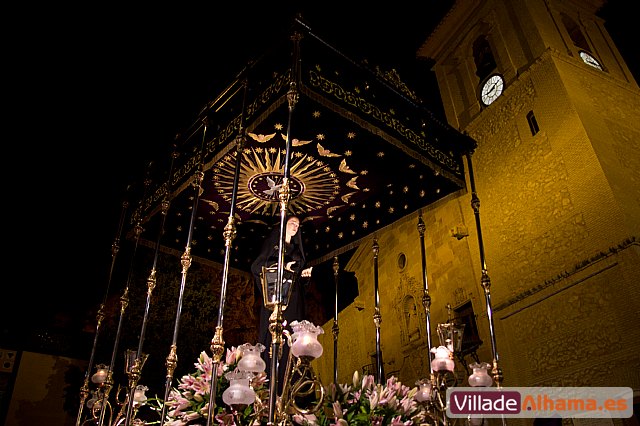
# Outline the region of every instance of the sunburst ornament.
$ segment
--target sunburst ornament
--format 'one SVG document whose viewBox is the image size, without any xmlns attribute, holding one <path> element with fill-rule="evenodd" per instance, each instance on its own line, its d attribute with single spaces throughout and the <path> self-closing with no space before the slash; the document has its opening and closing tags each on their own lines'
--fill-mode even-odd
<svg viewBox="0 0 640 426">
<path fill-rule="evenodd" d="M 238 185 L 236 206 L 238 210 L 253 214 L 274 215 L 278 210 L 279 193 L 283 183 L 283 175 L 286 151 L 282 150 L 251 149 L 242 151 L 241 168 Z M 308 154 L 291 157 L 289 188 L 290 192 L 289 207 L 292 213 L 303 215 L 333 202 L 340 190 L 340 184 L 334 180 L 335 172 L 330 165 Z M 237 153 L 233 152 L 221 159 L 214 167 L 213 183 L 216 190 L 226 201 L 230 202 L 233 191 L 233 180 Z"/>
</svg>

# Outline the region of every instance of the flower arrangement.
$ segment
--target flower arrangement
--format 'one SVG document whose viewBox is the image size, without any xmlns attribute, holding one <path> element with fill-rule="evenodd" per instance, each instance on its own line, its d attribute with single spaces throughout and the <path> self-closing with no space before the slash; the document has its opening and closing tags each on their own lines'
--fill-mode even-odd
<svg viewBox="0 0 640 426">
<path fill-rule="evenodd" d="M 376 384 L 373 375 L 361 375 L 356 371 L 353 375 L 352 384 L 331 384 L 325 388 L 325 399 L 317 412 L 310 414 L 294 414 L 290 420 L 295 424 L 306 426 L 358 426 L 362 425 L 383 426 L 412 426 L 424 423 L 428 416 L 427 409 L 414 398 L 419 388 L 410 388 L 402 384 L 394 377 L 389 378 L 385 384 Z M 209 408 L 212 360 L 203 350 L 194 366 L 196 371 L 182 377 L 178 386 L 172 389 L 166 403 L 168 407 L 165 426 L 205 426 Z M 266 373 L 259 373 L 251 379 L 251 386 L 256 394 L 255 402 L 236 411 L 227 406 L 223 401 L 222 394 L 231 385 L 224 374 L 235 370 L 242 355 L 242 349 L 234 347 L 227 350 L 224 362 L 219 363 L 217 373 L 215 425 L 255 425 L 266 424 L 268 415 L 269 394 Z M 156 398 L 159 408 L 162 408 L 162 401 Z"/>
<path fill-rule="evenodd" d="M 203 350 L 194 364 L 196 371 L 182 377 L 178 386 L 172 389 L 166 403 L 155 397 L 152 402 L 157 403 L 156 410 L 161 412 L 163 403 L 167 405 L 167 417 L 164 424 L 168 426 L 205 426 L 209 409 L 211 382 L 213 367 L 212 359 Z M 231 385 L 225 374 L 235 370 L 243 354 L 241 348 L 233 347 L 227 349 L 224 359 L 217 365 L 217 382 L 215 404 L 215 424 L 222 425 L 251 424 L 262 417 L 267 415 L 264 401 L 268 401 L 268 389 L 265 385 L 267 380 L 265 372 L 253 375 L 250 382 L 252 388 L 256 393 L 255 403 L 242 408 L 240 412 L 232 410 L 223 401 L 223 393 Z"/>
<path fill-rule="evenodd" d="M 410 388 L 400 383 L 394 375 L 388 379 L 385 384 L 376 384 L 374 376 L 370 375 L 361 376 L 357 371 L 353 373 L 352 385 L 341 384 L 336 386 L 332 383 L 328 387 L 324 409 L 313 415 L 308 415 L 302 418 L 293 419 L 304 426 L 357 426 L 362 425 L 385 426 L 409 426 L 424 423 L 426 416 L 425 407 L 417 402 L 414 398 L 417 392 L 417 387 Z"/>
</svg>

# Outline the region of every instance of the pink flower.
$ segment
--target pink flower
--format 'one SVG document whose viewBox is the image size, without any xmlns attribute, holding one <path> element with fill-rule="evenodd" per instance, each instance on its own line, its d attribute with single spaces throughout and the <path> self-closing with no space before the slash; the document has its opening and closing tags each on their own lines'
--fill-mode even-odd
<svg viewBox="0 0 640 426">
<path fill-rule="evenodd" d="M 188 375 L 182 377 L 181 382 L 178 386 L 179 389 L 191 389 L 196 379 L 192 376 Z"/>
<path fill-rule="evenodd" d="M 227 369 L 228 367 L 227 365 L 223 363 L 219 363 L 217 367 L 217 377 L 222 377 Z"/>
<path fill-rule="evenodd" d="M 357 387 L 360 383 L 359 374 L 358 370 L 355 370 L 353 375 L 352 380 L 354 388 Z"/>
<path fill-rule="evenodd" d="M 262 372 L 252 378 L 251 383 L 252 387 L 255 389 L 265 385 L 267 381 L 267 377 L 266 372 Z"/>
<path fill-rule="evenodd" d="M 401 416 L 396 416 L 392 418 L 391 422 L 391 426 L 410 426 L 414 423 L 410 420 L 408 420 L 403 422 Z"/>
<path fill-rule="evenodd" d="M 304 425 L 305 426 L 313 426 L 318 425 L 317 417 L 313 414 L 294 414 L 293 418 L 294 424 Z"/>
<path fill-rule="evenodd" d="M 399 406 L 403 414 L 409 414 L 416 410 L 417 408 L 417 401 L 411 396 L 407 395 L 400 401 L 400 405 Z"/>
<path fill-rule="evenodd" d="M 183 420 L 187 422 L 200 418 L 202 416 L 198 413 L 194 412 L 187 414 L 183 417 Z"/>
<path fill-rule="evenodd" d="M 173 408 L 177 411 L 181 411 L 189 407 L 190 403 L 189 399 L 185 398 L 179 394 L 177 393 L 172 393 L 170 396 L 169 400 L 167 401 L 167 405 Z"/>
<path fill-rule="evenodd" d="M 202 351 L 197 361 L 194 365 L 198 371 L 202 372 L 204 376 L 207 380 L 211 379 L 212 364 L 212 360 L 205 351 Z"/>
<path fill-rule="evenodd" d="M 239 351 L 237 347 L 233 346 L 231 348 L 227 349 L 225 360 L 225 364 L 231 365 L 237 363 L 239 359 L 240 359 L 242 355 L 241 351 Z"/>
<path fill-rule="evenodd" d="M 333 383 L 329 383 L 328 388 L 328 393 L 330 396 L 331 400 L 336 400 L 336 395 L 337 389 L 335 383 L 331 382 Z"/>
<path fill-rule="evenodd" d="M 221 425 L 232 426 L 230 425 L 235 425 L 235 422 L 232 414 L 224 412 L 215 416 L 215 420 Z"/>
<path fill-rule="evenodd" d="M 392 397 L 387 400 L 386 405 L 391 409 L 396 409 L 398 405 L 398 401 L 395 395 L 392 396 Z"/>
<path fill-rule="evenodd" d="M 363 390 L 372 388 L 375 384 L 375 380 L 373 375 L 366 375 L 364 376 L 363 376 L 361 389 L 363 389 Z"/>
<path fill-rule="evenodd" d="M 334 414 L 334 417 L 337 419 L 342 419 L 343 415 L 343 410 L 339 401 L 334 401 L 332 405 Z"/>
<path fill-rule="evenodd" d="M 375 391 L 371 391 L 373 392 L 369 392 L 369 402 L 371 410 L 373 410 L 377 407 L 379 400 L 379 394 Z"/>
</svg>

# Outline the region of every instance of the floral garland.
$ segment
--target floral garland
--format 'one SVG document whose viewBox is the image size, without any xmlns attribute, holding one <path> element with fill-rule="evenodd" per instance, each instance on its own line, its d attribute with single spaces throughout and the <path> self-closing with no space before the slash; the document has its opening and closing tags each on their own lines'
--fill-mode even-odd
<svg viewBox="0 0 640 426">
<path fill-rule="evenodd" d="M 358 426 L 362 425 L 383 426 L 409 426 L 422 424 L 429 417 L 426 407 L 414 399 L 419 388 L 410 388 L 402 384 L 394 377 L 389 378 L 384 385 L 375 383 L 374 375 L 361 376 L 357 371 L 353 375 L 352 384 L 331 384 L 326 388 L 325 397 L 320 409 L 314 414 L 295 414 L 291 419 L 294 424 L 305 426 Z M 205 426 L 209 408 L 212 362 L 211 358 L 203 351 L 195 364 L 196 371 L 182 377 L 178 386 L 172 389 L 167 402 L 167 417 L 164 424 L 168 426 Z M 233 426 L 266 424 L 268 415 L 269 394 L 266 373 L 261 373 L 251 379 L 251 386 L 256 393 L 256 401 L 239 412 L 233 411 L 223 403 L 222 395 L 229 386 L 229 381 L 224 377 L 225 373 L 234 370 L 242 356 L 242 351 L 235 347 L 227 350 L 224 362 L 220 362 L 217 367 L 217 378 L 215 420 L 216 425 Z M 152 398 L 158 405 L 157 410 L 161 412 L 163 401 L 157 398 Z"/>
</svg>

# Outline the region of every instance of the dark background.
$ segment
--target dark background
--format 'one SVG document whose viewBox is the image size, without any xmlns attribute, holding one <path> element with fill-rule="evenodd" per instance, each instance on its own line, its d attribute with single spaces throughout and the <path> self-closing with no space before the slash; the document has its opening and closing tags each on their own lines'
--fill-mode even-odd
<svg viewBox="0 0 640 426">
<path fill-rule="evenodd" d="M 5 112 L 4 153 L 5 209 L 4 256 L 5 277 L 1 302 L 3 339 L 8 332 L 46 326 L 75 329 L 87 321 L 87 307 L 95 307 L 104 298 L 112 249 L 126 187 L 141 184 L 148 161 L 169 153 L 177 135 L 191 125 L 204 105 L 218 95 L 249 60 L 255 59 L 276 40 L 288 36 L 294 14 L 300 12 L 315 34 L 355 60 L 365 59 L 386 69 L 395 68 L 410 88 L 415 89 L 435 115 L 444 116 L 430 62 L 416 60 L 415 53 L 452 2 L 426 0 L 418 2 L 396 1 L 391 4 L 320 2 L 261 2 L 251 5 L 240 2 L 216 2 L 205 7 L 175 6 L 144 8 L 118 5 L 73 7 L 59 5 L 12 11 L 5 17 L 17 24 L 9 39 L 4 65 Z M 610 33 L 635 76 L 639 75 L 638 59 L 627 1 L 613 0 L 601 11 Z"/>
</svg>

